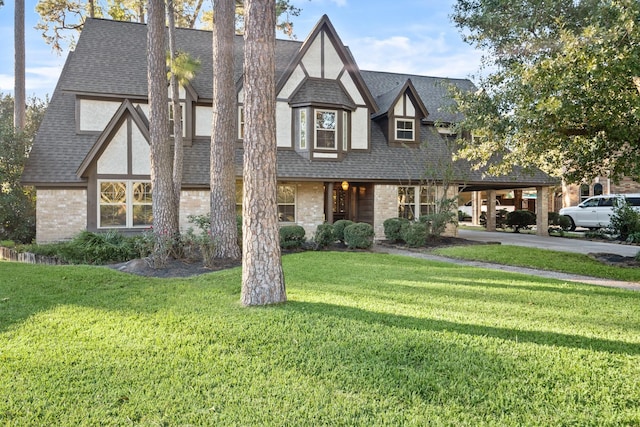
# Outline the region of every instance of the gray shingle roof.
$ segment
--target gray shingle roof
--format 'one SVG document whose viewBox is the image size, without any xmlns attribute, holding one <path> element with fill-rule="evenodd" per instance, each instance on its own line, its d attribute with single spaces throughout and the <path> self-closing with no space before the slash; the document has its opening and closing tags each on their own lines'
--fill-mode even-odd
<svg viewBox="0 0 640 427">
<path fill-rule="evenodd" d="M 75 51 L 68 58 L 37 137 L 23 175 L 23 183 L 43 185 L 81 185 L 87 181 L 76 177 L 76 171 L 98 138 L 97 134 L 76 134 L 75 97 L 76 93 L 113 95 L 125 98 L 147 98 L 146 55 L 146 25 L 133 23 L 88 19 Z M 353 180 L 397 183 L 410 181 L 419 183 L 427 170 L 438 170 L 437 166 L 448 153 L 444 141 L 432 127 L 422 126 L 421 135 L 425 144 L 420 147 L 390 147 L 378 124 L 371 122 L 371 150 L 364 152 L 351 152 L 341 161 L 311 161 L 290 150 L 279 150 L 278 155 L 278 177 L 284 180 Z M 410 79 L 429 113 L 429 120 L 450 122 L 456 119 L 445 107 L 453 102 L 447 97 L 447 84 L 451 83 L 465 90 L 475 90 L 471 81 L 372 71 L 362 71 L 362 78 L 373 96 L 382 102 L 396 92 Z M 178 48 L 201 60 L 202 64 L 191 85 L 201 99 L 212 99 L 211 31 L 177 30 Z M 184 147 L 184 185 L 189 186 L 207 186 L 209 181 L 209 142 L 195 139 L 192 146 Z M 353 107 L 353 101 L 342 91 L 331 98 L 332 83 L 309 80 L 295 96 L 299 100 L 316 97 L 315 102 L 344 103 Z M 483 177 L 481 171 L 473 171 L 463 162 L 457 162 L 456 167 L 459 178 L 466 182 L 508 182 L 519 176 L 520 182 L 546 184 L 554 181 L 540 172 L 530 177 L 515 175 L 508 177 Z M 296 41 L 279 40 L 277 44 L 276 81 L 285 72 L 302 45 Z M 235 37 L 235 77 L 238 82 L 242 75 L 242 37 Z M 241 177 L 242 149 L 236 149 L 236 174 Z"/>
</svg>

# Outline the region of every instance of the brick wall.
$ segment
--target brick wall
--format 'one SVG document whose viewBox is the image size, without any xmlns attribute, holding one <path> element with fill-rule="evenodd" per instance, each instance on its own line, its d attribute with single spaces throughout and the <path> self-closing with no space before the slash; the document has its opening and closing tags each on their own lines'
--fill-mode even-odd
<svg viewBox="0 0 640 427">
<path fill-rule="evenodd" d="M 375 196 L 374 209 L 374 223 L 375 239 L 385 239 L 383 222 L 389 218 L 393 218 L 398 216 L 398 187 L 394 185 L 376 185 L 374 191 Z"/>
<path fill-rule="evenodd" d="M 71 239 L 79 232 L 86 229 L 87 219 L 87 192 L 83 189 L 37 189 L 36 243 L 46 243 Z"/>
<path fill-rule="evenodd" d="M 188 222 L 188 215 L 206 215 L 210 213 L 210 190 L 189 190 L 181 192 L 179 220 L 179 226 L 182 233 L 189 228 L 193 228 L 194 230 L 198 231 L 196 226 Z"/>
<path fill-rule="evenodd" d="M 305 235 L 308 241 L 313 237 L 318 226 L 324 222 L 324 187 L 322 182 L 306 182 L 296 184 L 296 223 L 305 229 Z"/>
<path fill-rule="evenodd" d="M 598 177 L 589 184 L 589 197 L 594 195 L 593 189 L 594 185 L 598 183 L 602 185 L 603 194 L 614 194 L 618 193 L 622 194 L 633 193 L 640 193 L 640 183 L 636 182 L 629 178 L 625 177 L 617 184 L 605 177 Z M 574 206 L 580 203 L 580 184 L 563 184 L 563 207 Z"/>
</svg>

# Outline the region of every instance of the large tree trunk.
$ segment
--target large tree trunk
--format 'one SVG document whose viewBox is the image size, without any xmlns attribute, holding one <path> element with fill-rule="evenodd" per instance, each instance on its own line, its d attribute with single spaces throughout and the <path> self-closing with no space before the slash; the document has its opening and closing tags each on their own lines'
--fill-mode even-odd
<svg viewBox="0 0 640 427">
<path fill-rule="evenodd" d="M 173 116 L 173 130 L 174 139 L 173 162 L 173 170 L 174 202 L 175 215 L 179 217 L 181 191 L 182 185 L 184 150 L 182 114 L 179 93 L 179 84 L 175 68 L 176 55 L 175 26 L 175 13 L 173 0 L 167 0 L 169 50 L 169 54 L 171 66 L 171 74 L 170 82 Z"/>
<path fill-rule="evenodd" d="M 25 67 L 25 4 L 24 0 L 15 0 L 14 29 L 15 62 L 14 75 L 14 127 L 17 132 L 23 131 L 25 126 L 26 104 Z"/>
<path fill-rule="evenodd" d="M 263 305 L 286 301 L 284 277 L 281 262 L 276 195 L 277 191 L 276 171 L 275 74 L 275 2 L 271 0 L 247 0 L 245 4 L 246 14 L 244 64 L 244 97 L 245 124 L 244 145 L 245 149 L 243 170 L 244 184 L 243 209 L 243 266 L 241 300 L 243 305 Z"/>
<path fill-rule="evenodd" d="M 172 177 L 172 155 L 169 136 L 167 82 L 166 72 L 165 41 L 165 9 L 164 0 L 148 0 L 148 26 L 147 49 L 148 71 L 148 90 L 150 115 L 149 124 L 150 137 L 151 177 L 153 196 L 152 206 L 154 231 L 158 237 L 172 239 L 179 233 L 177 212 L 175 210 L 175 195 Z"/>
<path fill-rule="evenodd" d="M 211 213 L 211 234 L 215 242 L 214 257 L 238 259 L 241 255 L 237 240 L 235 204 L 235 174 L 234 159 L 236 104 L 233 76 L 234 6 L 234 0 L 216 0 L 214 8 L 213 51 L 213 107 L 210 161 Z"/>
</svg>

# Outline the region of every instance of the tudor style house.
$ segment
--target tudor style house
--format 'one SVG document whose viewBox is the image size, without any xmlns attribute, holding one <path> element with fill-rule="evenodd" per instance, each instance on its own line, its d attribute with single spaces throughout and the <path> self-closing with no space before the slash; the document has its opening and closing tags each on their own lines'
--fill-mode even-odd
<svg viewBox="0 0 640 427">
<path fill-rule="evenodd" d="M 282 224 L 300 224 L 310 237 L 319 224 L 343 218 L 373 224 L 377 237 L 383 237 L 383 220 L 400 215 L 413 218 L 431 211 L 443 186 L 420 184 L 442 182 L 440 165 L 450 160 L 447 125 L 457 119 L 446 109 L 453 101 L 447 96 L 449 84 L 465 90 L 475 90 L 471 81 L 372 71 L 361 71 L 328 18 L 323 16 L 304 42 L 278 39 L 276 64 L 278 208 Z M 116 229 L 127 232 L 145 229 L 152 223 L 145 40 L 148 31 L 144 24 L 88 19 L 75 49 L 69 55 L 23 173 L 23 183 L 37 187 L 37 242 L 46 242 L 69 239 L 82 230 L 98 231 Z M 178 29 L 177 48 L 201 60 L 201 69 L 186 87 L 181 88 L 185 145 L 180 219 L 181 227 L 189 227 L 187 216 L 209 212 L 209 158 L 212 112 L 212 34 L 206 31 Z M 543 174 L 489 178 L 459 162 L 455 164 L 458 179 L 450 194 L 454 197 L 460 188 L 491 193 L 500 188 L 536 188 L 544 200 L 554 180 Z M 236 175 L 241 189 L 243 138 L 242 36 L 235 37 L 235 74 L 238 105 L 236 153 Z"/>
</svg>

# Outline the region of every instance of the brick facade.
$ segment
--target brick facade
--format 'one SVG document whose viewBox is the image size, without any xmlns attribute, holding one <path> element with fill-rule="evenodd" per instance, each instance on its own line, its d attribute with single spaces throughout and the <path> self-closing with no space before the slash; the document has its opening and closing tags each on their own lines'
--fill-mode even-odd
<svg viewBox="0 0 640 427">
<path fill-rule="evenodd" d="M 599 184 L 602 189 L 602 194 L 617 194 L 640 193 L 640 183 L 637 182 L 625 176 L 620 182 L 616 183 L 605 177 L 598 177 L 589 184 L 589 196 L 595 195 L 594 188 Z M 581 184 L 563 184 L 563 207 L 574 206 L 582 201 L 580 191 Z"/>
<path fill-rule="evenodd" d="M 87 192 L 83 189 L 38 189 L 36 202 L 37 204 L 36 227 L 36 242 L 40 244 L 71 239 L 82 230 L 86 230 L 87 220 Z"/>
</svg>

